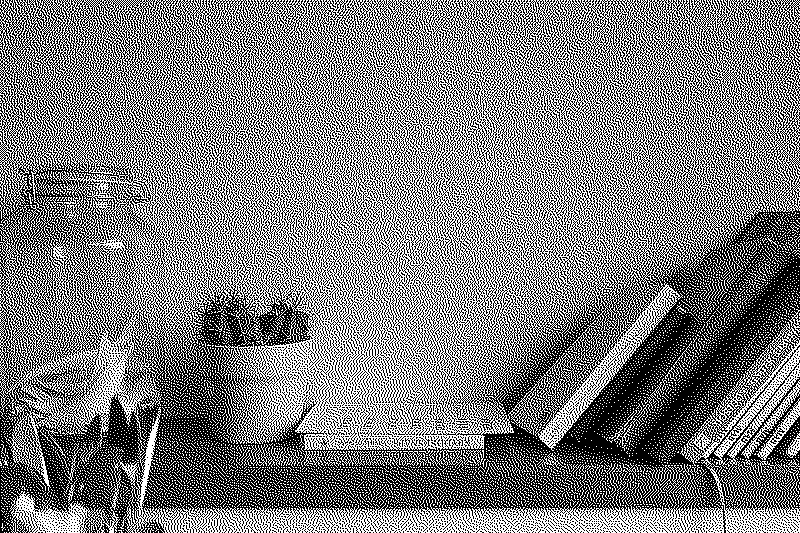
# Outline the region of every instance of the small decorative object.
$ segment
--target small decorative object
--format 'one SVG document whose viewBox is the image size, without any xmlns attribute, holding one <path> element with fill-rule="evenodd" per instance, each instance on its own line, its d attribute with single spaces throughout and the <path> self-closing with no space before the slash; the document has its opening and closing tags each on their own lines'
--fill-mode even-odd
<svg viewBox="0 0 800 533">
<path fill-rule="evenodd" d="M 207 397 L 210 428 L 216 437 L 223 441 L 241 443 L 260 443 L 277 441 L 291 436 L 299 423 L 306 405 L 308 382 L 307 368 L 309 353 L 309 315 L 300 309 L 301 297 L 290 294 L 285 298 L 276 298 L 265 312 L 259 313 L 254 302 L 234 290 L 208 295 L 199 309 L 197 317 L 198 339 L 208 359 L 210 372 L 204 384 Z"/>
</svg>

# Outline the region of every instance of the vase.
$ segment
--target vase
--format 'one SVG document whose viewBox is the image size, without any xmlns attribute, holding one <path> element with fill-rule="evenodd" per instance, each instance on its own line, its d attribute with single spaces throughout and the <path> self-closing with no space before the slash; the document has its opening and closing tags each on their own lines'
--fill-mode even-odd
<svg viewBox="0 0 800 533">
<path fill-rule="evenodd" d="M 206 355 L 210 372 L 203 382 L 207 405 L 209 429 L 214 437 L 224 442 L 244 444 L 256 444 L 280 441 L 293 436 L 308 404 L 310 339 L 290 344 L 269 346 L 233 346 L 203 345 Z"/>
</svg>

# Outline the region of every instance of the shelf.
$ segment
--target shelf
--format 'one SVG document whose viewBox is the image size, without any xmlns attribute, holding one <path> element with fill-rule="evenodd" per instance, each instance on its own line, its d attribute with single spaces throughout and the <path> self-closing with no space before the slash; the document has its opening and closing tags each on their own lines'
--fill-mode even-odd
<svg viewBox="0 0 800 533">
<path fill-rule="evenodd" d="M 567 440 L 552 452 L 525 433 L 487 437 L 484 460 L 481 464 L 396 466 L 330 466 L 308 463 L 299 438 L 269 445 L 233 445 L 219 442 L 210 437 L 200 419 L 171 419 L 161 423 L 144 507 L 168 509 L 275 509 L 322 508 L 333 509 L 462 508 L 484 509 L 515 508 L 718 508 L 719 498 L 714 480 L 702 466 L 689 464 L 650 465 L 635 462 L 601 446 L 589 450 Z M 787 460 L 737 462 L 716 466 L 730 508 L 800 508 L 800 463 Z"/>
</svg>

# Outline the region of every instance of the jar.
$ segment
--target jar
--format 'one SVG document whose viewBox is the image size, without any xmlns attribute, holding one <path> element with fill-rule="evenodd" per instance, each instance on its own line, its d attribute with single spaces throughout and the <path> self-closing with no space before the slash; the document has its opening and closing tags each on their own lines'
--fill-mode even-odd
<svg viewBox="0 0 800 533">
<path fill-rule="evenodd" d="M 69 458 L 70 437 L 85 434 L 89 421 L 99 414 L 102 432 L 107 431 L 111 397 L 117 396 L 129 419 L 136 411 L 141 433 L 140 449 L 153 439 L 160 413 L 160 395 L 154 369 L 163 359 L 163 328 L 156 295 L 163 277 L 163 253 L 154 239 L 154 231 L 135 207 L 150 198 L 147 190 L 124 169 L 97 166 L 82 168 L 54 168 L 35 170 L 20 169 L 22 198 L 3 225 L 2 274 L 4 365 L 6 372 L 6 389 L 20 390 L 16 385 L 29 382 L 31 376 L 75 372 L 74 380 L 103 388 L 101 396 L 89 386 L 78 389 L 86 398 L 62 409 L 54 409 L 40 425 L 48 429 Z M 111 378 L 88 380 L 86 369 L 98 368 L 100 347 L 113 358 Z M 139 490 L 144 468 L 142 455 L 135 476 L 135 493 L 142 496 Z M 55 402 L 72 392 L 55 391 Z M 59 383 L 70 383 L 72 378 L 67 374 Z M 83 366 L 70 363 L 81 360 Z M 136 503 L 141 509 L 141 497 Z"/>
<path fill-rule="evenodd" d="M 125 373 L 125 387 L 131 390 L 129 403 L 159 396 L 153 370 L 155 361 L 162 361 L 163 339 L 162 320 L 154 319 L 155 283 L 163 274 L 163 256 L 153 239 L 154 233 L 134 207 L 150 198 L 144 186 L 132 180 L 127 169 L 100 167 L 20 170 L 22 199 L 5 222 L 3 240 L 3 326 L 8 388 L 36 367 L 61 358 L 96 348 L 104 334 L 113 341 L 128 325 L 133 324 L 132 351 Z"/>
</svg>

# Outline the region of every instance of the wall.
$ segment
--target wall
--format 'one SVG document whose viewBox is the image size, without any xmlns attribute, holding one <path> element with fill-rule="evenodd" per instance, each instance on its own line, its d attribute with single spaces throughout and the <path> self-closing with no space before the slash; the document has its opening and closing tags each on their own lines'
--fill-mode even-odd
<svg viewBox="0 0 800 533">
<path fill-rule="evenodd" d="M 166 264 L 163 299 L 155 302 L 165 313 L 168 411 L 197 413 L 197 367 L 189 314 L 206 288 L 233 283 L 260 297 L 296 286 L 305 290 L 315 318 L 317 397 L 419 400 L 491 397 L 511 404 L 531 381 L 573 338 L 615 288 L 645 279 L 666 279 L 733 235 L 756 209 L 798 209 L 797 18 L 783 8 L 720 9 L 682 3 L 657 11 L 639 6 L 593 7 L 555 2 L 533 7 L 414 7 L 397 2 L 344 7 L 265 7 L 235 3 L 185 6 L 183 2 L 167 8 L 71 6 L 37 11 L 18 5 L 10 6 L 5 136 L 7 151 L 0 150 L 3 201 L 7 211 L 18 188 L 16 168 L 52 164 L 103 163 L 130 167 L 155 193 L 143 213 L 163 235 Z"/>
</svg>

